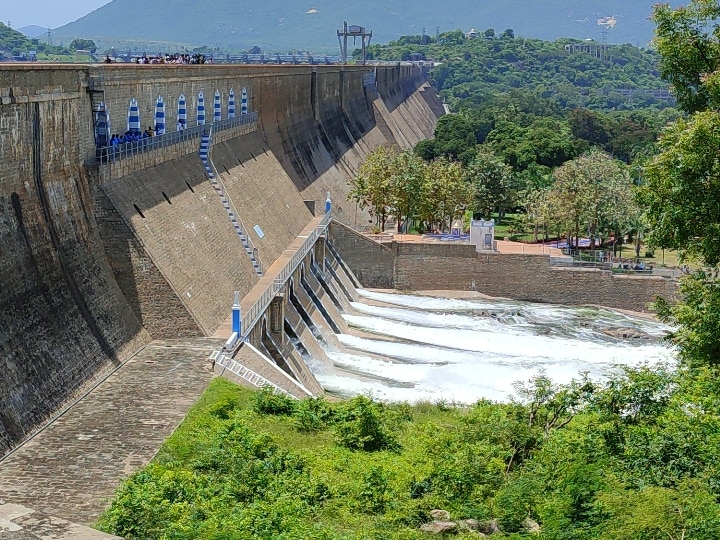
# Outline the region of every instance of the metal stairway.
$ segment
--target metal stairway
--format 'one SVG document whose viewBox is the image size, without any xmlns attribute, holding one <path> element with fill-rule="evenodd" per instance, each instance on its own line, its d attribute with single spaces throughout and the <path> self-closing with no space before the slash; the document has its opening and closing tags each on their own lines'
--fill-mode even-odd
<svg viewBox="0 0 720 540">
<path fill-rule="evenodd" d="M 237 218 L 234 209 L 224 191 L 209 154 L 210 150 L 212 131 L 212 125 L 208 129 L 204 130 L 201 137 L 199 155 L 206 172 L 208 179 L 218 195 L 239 238 L 245 250 L 251 261 L 256 272 L 259 276 L 263 275 L 261 264 L 257 257 L 257 251 L 251 244 L 251 242 L 244 232 L 241 224 Z"/>
</svg>

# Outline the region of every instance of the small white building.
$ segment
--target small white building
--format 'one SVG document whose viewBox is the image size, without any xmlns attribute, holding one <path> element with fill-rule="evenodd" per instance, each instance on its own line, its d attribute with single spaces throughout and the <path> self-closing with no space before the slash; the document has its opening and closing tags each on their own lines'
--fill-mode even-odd
<svg viewBox="0 0 720 540">
<path fill-rule="evenodd" d="M 467 39 L 473 39 L 477 38 L 479 34 L 477 30 L 473 28 L 465 34 Z"/>
<path fill-rule="evenodd" d="M 470 234 L 470 243 L 476 247 L 476 251 L 496 251 L 497 245 L 494 239 L 494 230 L 495 224 L 494 219 L 486 220 L 481 219 L 471 221 Z"/>
</svg>

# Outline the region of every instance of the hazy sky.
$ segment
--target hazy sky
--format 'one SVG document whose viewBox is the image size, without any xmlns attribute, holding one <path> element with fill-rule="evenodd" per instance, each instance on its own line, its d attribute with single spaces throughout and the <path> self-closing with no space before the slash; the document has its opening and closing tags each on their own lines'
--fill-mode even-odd
<svg viewBox="0 0 720 540">
<path fill-rule="evenodd" d="M 3 2 L 4 6 L 0 10 L 0 14 L 3 23 L 7 24 L 9 19 L 12 23 L 12 27 L 16 29 L 33 24 L 45 27 L 56 28 L 81 17 L 93 10 L 109 2 L 109 0 L 20 0 Z"/>
</svg>

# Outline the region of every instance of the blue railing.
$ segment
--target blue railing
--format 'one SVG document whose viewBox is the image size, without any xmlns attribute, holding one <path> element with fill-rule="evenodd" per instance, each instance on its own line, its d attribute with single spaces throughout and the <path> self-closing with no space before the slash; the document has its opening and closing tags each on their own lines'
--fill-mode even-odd
<svg viewBox="0 0 720 540">
<path fill-rule="evenodd" d="M 198 138 L 210 127 L 216 132 L 243 125 L 257 125 L 257 111 L 246 114 L 243 114 L 205 125 L 190 127 L 183 130 L 171 132 L 111 146 L 104 146 L 96 148 L 96 158 L 102 165 L 139 154 L 153 151 L 180 143 Z"/>
</svg>

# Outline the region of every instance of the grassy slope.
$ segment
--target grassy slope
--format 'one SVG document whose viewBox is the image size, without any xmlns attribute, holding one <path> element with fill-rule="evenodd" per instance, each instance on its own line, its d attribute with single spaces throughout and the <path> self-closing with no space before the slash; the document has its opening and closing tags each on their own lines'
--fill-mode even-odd
<svg viewBox="0 0 720 540">
<path fill-rule="evenodd" d="M 389 414 L 399 438 L 401 451 L 354 451 L 337 445 L 331 428 L 309 433 L 299 431 L 288 416 L 260 415 L 252 410 L 256 392 L 236 386 L 224 379 L 214 380 L 179 428 L 165 443 L 151 465 L 138 476 L 154 475 L 153 482 L 132 481 L 123 488 L 111 508 L 99 522 L 102 529 L 131 538 L 341 538 L 354 539 L 369 538 L 418 539 L 426 537 L 417 529 L 420 523 L 430 521 L 429 510 L 438 506 L 449 509 L 456 518 L 490 518 L 483 504 L 476 504 L 471 511 L 463 508 L 468 498 L 460 496 L 467 488 L 466 481 L 477 482 L 477 491 L 485 487 L 473 475 L 478 463 L 462 463 L 462 452 L 452 455 L 458 444 L 456 438 L 465 409 L 440 405 L 396 406 Z M 274 480 L 249 500 L 238 503 L 227 496 L 226 488 L 209 489 L 218 478 L 205 483 L 204 476 L 213 475 L 197 462 L 206 463 L 208 454 L 230 443 L 218 444 L 217 432 L 247 426 L 253 435 L 248 438 L 266 448 L 278 447 L 262 458 L 263 467 L 277 467 L 275 459 L 287 452 L 302 465 L 303 473 L 294 474 L 296 464 L 274 474 Z M 503 477 L 504 464 L 490 450 L 480 468 L 496 488 Z M 439 474 L 448 485 L 414 499 L 411 494 L 418 481 Z M 288 493 L 278 494 L 279 485 L 290 491 L 300 483 L 304 486 L 294 499 L 312 491 L 323 492 L 321 499 L 295 504 L 287 501 Z M 198 490 L 193 495 L 177 496 L 181 477 L 186 490 L 190 484 Z M 232 485 L 234 473 L 224 469 L 221 479 Z M 209 509 L 221 516 L 222 525 L 216 528 Z M 269 534 L 261 522 L 260 514 L 272 521 Z M 153 528 L 140 529 L 139 523 L 159 520 Z M 240 468 L 256 467 L 250 458 Z M 277 511 L 282 517 L 266 517 Z M 138 504 L 142 498 L 148 506 Z"/>
</svg>

